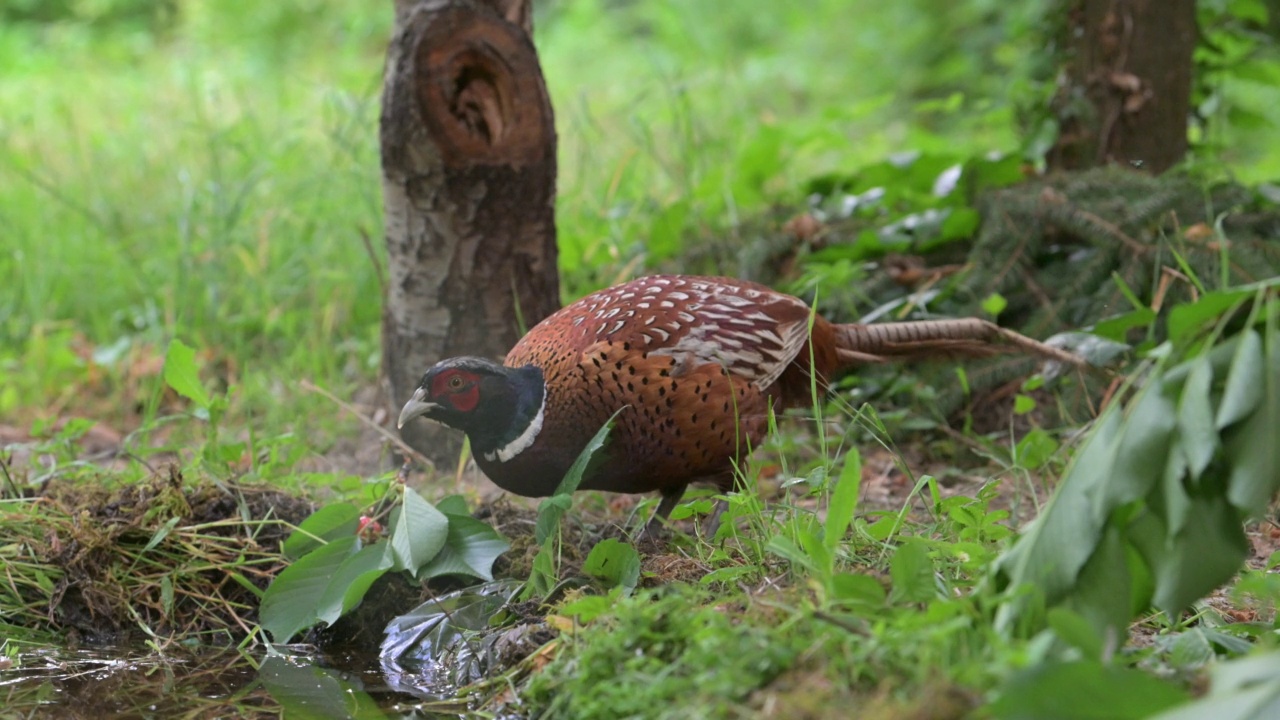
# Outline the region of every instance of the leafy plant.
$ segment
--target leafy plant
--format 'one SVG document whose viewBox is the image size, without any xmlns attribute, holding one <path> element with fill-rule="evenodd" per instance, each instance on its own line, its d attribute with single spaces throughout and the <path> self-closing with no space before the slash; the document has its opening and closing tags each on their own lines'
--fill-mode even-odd
<svg viewBox="0 0 1280 720">
<path fill-rule="evenodd" d="M 1273 652 L 1225 662 L 1211 669 L 1211 685 L 1209 693 L 1204 697 L 1155 716 L 1151 720 L 1197 720 L 1210 717 L 1219 720 L 1250 720 L 1254 718 L 1275 717 L 1280 711 L 1280 653 Z"/>
<path fill-rule="evenodd" d="M 294 658 L 273 652 L 263 659 L 258 669 L 258 678 L 287 715 L 298 717 L 348 717 L 371 718 L 386 717 L 376 700 L 346 673 L 317 665 L 308 658 Z M 342 713 L 324 714 L 322 709 L 339 708 Z"/>
<path fill-rule="evenodd" d="M 882 255 L 886 252 L 927 252 L 945 244 L 972 237 L 979 225 L 979 215 L 975 206 L 979 194 L 989 189 L 1004 187 L 1022 179 L 1021 162 L 1017 157 L 965 157 L 939 153 L 909 153 L 865 166 L 854 173 L 823 175 L 809 182 L 807 192 L 819 217 L 828 220 L 859 219 L 864 226 L 850 241 L 829 243 L 806 258 L 809 263 L 830 263 L 842 260 L 859 260 Z"/>
<path fill-rule="evenodd" d="M 632 592 L 639 581 L 641 566 L 639 555 L 632 545 L 613 538 L 606 538 L 595 545 L 588 555 L 583 567 L 585 573 L 600 581 L 610 588 L 619 587 L 625 592 Z"/>
<path fill-rule="evenodd" d="M 1053 718 L 1080 720 L 1092 718 L 1111 720 L 1142 720 L 1182 702 L 1188 697 L 1184 691 L 1138 670 L 1114 665 L 1105 665 L 1095 660 L 1063 663 L 1051 662 L 1036 665 L 1014 676 L 1002 691 L 1000 696 L 989 708 L 992 715 L 1003 720 L 1045 720 Z M 1081 692 L 1088 687 L 1088 698 L 1082 698 Z"/>
<path fill-rule="evenodd" d="M 559 580 L 556 544 L 559 540 L 560 524 L 563 516 L 572 505 L 572 497 L 589 467 L 592 459 L 604 446 L 617 414 L 617 411 L 597 432 L 579 454 L 558 486 L 555 493 L 541 502 L 537 511 L 535 541 L 540 548 L 533 561 L 532 571 L 521 599 L 548 596 Z"/>
<path fill-rule="evenodd" d="M 466 514 L 461 498 L 448 499 L 440 504 L 450 513 L 430 504 L 411 488 L 403 487 L 400 503 L 391 513 L 387 535 L 378 534 L 376 522 L 360 516 L 358 507 L 347 504 L 328 505 L 307 518 L 284 543 L 284 553 L 297 559 L 274 579 L 262 597 L 259 622 L 277 643 L 285 643 L 299 631 L 318 623 L 330 624 L 359 605 L 374 582 L 388 572 L 402 571 L 423 582 L 442 575 L 466 575 L 492 581 L 492 564 L 509 546 L 492 528 Z"/>
<path fill-rule="evenodd" d="M 1247 551 L 1242 521 L 1260 514 L 1280 487 L 1280 447 L 1274 440 L 1280 423 L 1280 303 L 1275 294 L 1278 279 L 1258 285 L 1206 294 L 1196 303 L 1176 307 L 1169 319 L 1170 340 L 1158 348 L 1141 388 L 1127 404 L 1112 403 L 1080 449 L 1050 504 L 993 569 L 993 579 L 999 588 L 1035 588 L 1003 605 L 995 618 L 999 628 L 1009 633 L 1033 633 L 1045 624 L 1044 607 L 1065 607 L 1083 616 L 1099 637 L 1123 637 L 1130 618 L 1152 605 L 1173 617 L 1238 571 Z M 1245 308 L 1248 319 L 1228 336 L 1224 335 Z"/>
<path fill-rule="evenodd" d="M 226 456 L 238 457 L 244 447 L 236 443 L 229 444 L 231 452 L 227 454 L 228 445 L 219 442 L 218 435 L 219 426 L 228 406 L 227 394 L 212 395 L 207 392 L 199 376 L 199 367 L 196 360 L 196 351 L 178 338 L 173 338 L 167 349 L 164 362 L 163 377 L 166 385 L 195 405 L 195 416 L 207 421 L 207 435 L 204 451 L 206 458 L 230 459 Z"/>
<path fill-rule="evenodd" d="M 832 485 L 825 521 L 820 524 L 810 516 L 799 516 L 788 526 L 789 534 L 776 534 L 769 540 L 766 549 L 808 572 L 823 589 L 826 600 L 832 602 L 859 602 L 883 600 L 883 590 L 877 581 L 869 577 L 838 571 L 838 560 L 846 534 L 853 522 L 857 508 L 862 468 L 860 453 L 855 449 L 851 449 L 846 453 L 840 474 Z"/>
</svg>

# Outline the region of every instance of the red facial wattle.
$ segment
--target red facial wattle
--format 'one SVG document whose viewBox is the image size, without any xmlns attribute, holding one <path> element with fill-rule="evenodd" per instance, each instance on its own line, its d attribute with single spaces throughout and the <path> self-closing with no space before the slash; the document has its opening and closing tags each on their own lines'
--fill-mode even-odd
<svg viewBox="0 0 1280 720">
<path fill-rule="evenodd" d="M 475 409 L 479 402 L 479 387 L 480 377 L 474 373 L 458 369 L 450 369 L 441 373 L 433 379 L 430 390 L 430 396 L 451 406 L 461 412 L 469 412 Z"/>
<path fill-rule="evenodd" d="M 475 409 L 479 402 L 480 395 L 478 383 L 473 382 L 466 385 L 464 389 L 459 391 L 454 391 L 447 395 L 446 398 L 453 408 L 462 412 L 470 412 Z"/>
</svg>

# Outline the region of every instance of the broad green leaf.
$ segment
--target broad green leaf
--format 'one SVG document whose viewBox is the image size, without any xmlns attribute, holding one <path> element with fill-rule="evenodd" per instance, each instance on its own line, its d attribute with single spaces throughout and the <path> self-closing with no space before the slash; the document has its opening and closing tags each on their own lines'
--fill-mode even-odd
<svg viewBox="0 0 1280 720">
<path fill-rule="evenodd" d="M 447 515 L 469 516 L 470 512 L 465 499 L 462 495 L 455 494 L 445 497 L 436 503 L 436 509 Z"/>
<path fill-rule="evenodd" d="M 1098 493 L 1097 517 L 1103 517 L 1113 508 L 1145 497 L 1153 486 L 1163 477 L 1176 427 L 1176 404 L 1166 395 L 1164 381 L 1158 376 L 1153 376 L 1141 391 L 1124 420 L 1119 450 L 1116 456 L 1111 476 Z"/>
<path fill-rule="evenodd" d="M 590 552 L 583 566 L 583 571 L 595 578 L 605 581 L 609 587 L 621 587 L 628 591 L 635 588 L 639 580 L 641 565 L 639 556 L 634 547 L 614 538 L 606 538 L 595 545 Z"/>
<path fill-rule="evenodd" d="M 1126 338 L 1128 331 L 1136 327 L 1147 327 L 1156 321 L 1157 317 L 1156 313 L 1148 307 L 1143 306 L 1123 314 L 1102 321 L 1095 324 L 1092 329 L 1093 333 L 1117 343 L 1123 342 Z"/>
<path fill-rule="evenodd" d="M 1182 705 L 1157 715 L 1151 716 L 1150 720 L 1260 720 L 1280 717 L 1280 681 L 1273 680 L 1269 682 L 1239 690 L 1229 694 L 1215 694 L 1199 700 Z"/>
<path fill-rule="evenodd" d="M 843 466 L 831 494 L 824 530 L 824 540 L 828 549 L 833 550 L 840 544 L 852 522 L 859 500 L 862 466 L 860 454 L 856 448 L 852 448 L 845 454 Z"/>
<path fill-rule="evenodd" d="M 1042 467 L 1059 448 L 1059 443 L 1042 428 L 1034 428 L 1016 444 L 1016 460 L 1019 466 L 1033 470 Z"/>
<path fill-rule="evenodd" d="M 811 571 L 818 574 L 821 580 L 826 581 L 834 565 L 834 558 L 831 552 L 823 542 L 816 519 L 796 531 L 796 536 L 803 551 L 811 560 Z"/>
<path fill-rule="evenodd" d="M 1140 513 L 1128 523 L 1125 529 L 1126 539 L 1130 545 L 1132 554 L 1136 556 L 1136 561 L 1130 561 L 1131 578 L 1134 585 L 1131 593 L 1132 597 L 1143 602 L 1143 607 L 1135 608 L 1135 612 L 1142 612 L 1148 610 L 1155 591 L 1155 579 L 1156 567 L 1166 553 L 1166 543 L 1169 535 L 1167 523 L 1158 513 L 1147 510 Z"/>
<path fill-rule="evenodd" d="M 699 580 L 700 585 L 709 585 L 717 583 L 732 583 L 742 578 L 761 572 L 760 567 L 752 565 L 732 565 L 716 569 L 702 576 Z"/>
<path fill-rule="evenodd" d="M 1076 455 L 1058 490 L 1040 515 L 1012 548 L 999 562 L 1000 571 L 1007 574 L 1014 585 L 1029 582 L 1041 587 L 1048 598 L 1055 598 L 1074 585 L 1077 576 L 1099 541 L 1104 516 L 1093 506 L 1092 497 L 1110 482 L 1120 444 L 1122 419 L 1119 412 L 1111 410 L 1104 415 Z"/>
<path fill-rule="evenodd" d="M 1193 478 L 1199 478 L 1211 461 L 1219 445 L 1219 439 L 1214 423 L 1214 413 L 1210 395 L 1213 373 L 1207 357 L 1201 354 L 1193 363 L 1190 373 L 1182 390 L 1178 409 L 1179 445 L 1187 460 L 1188 467 Z"/>
<path fill-rule="evenodd" d="M 582 449 L 556 489 L 555 495 L 570 495 L 576 491 L 589 467 L 593 458 L 604 446 L 618 414 L 622 410 L 618 410 L 608 419 Z"/>
<path fill-rule="evenodd" d="M 1220 430 L 1249 416 L 1266 396 L 1265 392 L 1258 392 L 1265 389 L 1266 378 L 1264 372 L 1265 361 L 1261 337 L 1255 330 L 1249 329 L 1242 334 L 1241 340 L 1237 347 L 1225 384 L 1223 395 L 1218 407 L 1216 417 L 1216 427 Z"/>
<path fill-rule="evenodd" d="M 890 576 L 892 583 L 892 595 L 895 600 L 902 602 L 925 602 L 937 596 L 934 575 L 934 568 L 923 543 L 907 538 L 896 550 L 890 561 Z"/>
<path fill-rule="evenodd" d="M 1102 530 L 1108 513 L 1098 506 L 1098 499 L 1111 479 L 1121 439 L 1122 417 L 1116 406 L 1106 411 L 1080 449 L 1055 493 L 1045 508 L 1018 540 L 994 565 L 997 587 L 1034 586 L 1046 601 L 1054 605 L 1075 588 L 1080 572 L 1102 539 Z M 996 613 L 996 626 L 1002 632 L 1012 632 L 1022 624 L 1031 596 L 1021 595 L 1015 599 L 1001 604 Z"/>
<path fill-rule="evenodd" d="M 540 548 L 533 561 L 530 576 L 524 590 L 521 594 L 521 599 L 525 600 L 535 597 L 545 597 L 552 589 L 558 581 L 555 561 L 550 543 L 544 543 Z"/>
<path fill-rule="evenodd" d="M 260 610 L 260 623 L 276 643 L 285 643 L 299 631 L 316 623 L 321 600 L 332 576 L 347 558 L 356 552 L 358 539 L 353 535 L 332 542 L 304 556 L 284 569 L 273 581 L 264 594 Z"/>
<path fill-rule="evenodd" d="M 1047 614 L 1047 624 L 1059 639 L 1080 651 L 1086 660 L 1101 660 L 1106 642 L 1095 626 L 1082 615 L 1067 608 L 1058 607 L 1050 610 Z"/>
<path fill-rule="evenodd" d="M 349 720 L 354 717 L 363 720 L 375 720 L 389 717 L 369 694 L 362 690 L 359 683 L 350 679 L 343 671 L 320 667 L 311 658 L 289 658 L 279 655 L 267 655 L 259 666 L 258 677 L 272 699 L 280 704 L 284 717 L 311 720 Z"/>
<path fill-rule="evenodd" d="M 1212 680 L 1211 695 L 1215 695 L 1221 692 L 1233 692 L 1262 683 L 1280 681 L 1280 652 L 1273 651 L 1266 653 L 1237 659 L 1215 666 L 1211 671 Z"/>
<path fill-rule="evenodd" d="M 1201 667 L 1214 660 L 1216 656 L 1215 649 L 1201 628 L 1190 628 L 1177 636 L 1169 646 L 1168 660 L 1171 665 L 1183 672 Z"/>
<path fill-rule="evenodd" d="M 1205 352 L 1200 352 L 1194 359 L 1185 361 L 1165 372 L 1164 379 L 1169 386 L 1179 386 L 1187 380 L 1191 372 L 1195 367 L 1195 359 L 1202 357 L 1207 357 L 1214 377 L 1224 377 L 1229 370 L 1242 336 L 1234 335 L 1218 342 Z M 1169 348 L 1171 352 L 1173 347 L 1165 344 Z"/>
<path fill-rule="evenodd" d="M 693 517 L 710 515 L 714 510 L 717 502 L 711 498 L 702 498 L 695 500 L 681 503 L 674 508 L 669 516 L 670 521 L 681 520 Z"/>
<path fill-rule="evenodd" d="M 575 618 L 582 623 L 589 623 L 597 617 L 604 614 L 610 610 L 616 600 L 612 597 L 600 595 L 586 595 L 565 604 L 559 608 L 558 613 L 562 615 Z"/>
<path fill-rule="evenodd" d="M 1015 415 L 1024 415 L 1034 410 L 1037 406 L 1036 400 L 1028 395 L 1019 394 L 1015 396 L 1014 411 Z"/>
<path fill-rule="evenodd" d="M 341 537 L 353 535 L 357 532 L 360 514 L 360 509 L 348 503 L 336 503 L 321 507 L 304 520 L 282 545 L 282 553 L 292 560 L 296 560 L 326 542 Z"/>
<path fill-rule="evenodd" d="M 865 531 L 868 537 L 876 541 L 883 541 L 888 539 L 899 525 L 899 518 L 894 514 L 886 514 L 870 524 L 865 526 Z"/>
<path fill-rule="evenodd" d="M 447 540 L 449 519 L 411 488 L 405 487 L 402 505 L 392 517 L 390 541 L 395 569 L 405 569 L 415 574 L 439 553 Z"/>
<path fill-rule="evenodd" d="M 571 496 L 577 489 L 587 472 L 594 457 L 604 446 L 619 410 L 607 420 L 580 452 L 552 496 L 540 503 L 535 528 L 535 542 L 541 546 L 558 529 L 561 518 L 571 505 Z"/>
<path fill-rule="evenodd" d="M 1248 653 L 1256 647 L 1252 641 L 1243 637 L 1203 627 L 1194 629 L 1212 646 L 1220 649 L 1228 655 L 1238 657 Z"/>
<path fill-rule="evenodd" d="M 1204 697 L 1155 716 L 1151 720 L 1251 720 L 1280 717 L 1280 653 L 1273 651 L 1268 653 L 1219 663 L 1210 667 L 1211 683 L 1210 692 Z"/>
<path fill-rule="evenodd" d="M 983 300 L 981 304 L 983 311 L 992 316 L 997 316 L 1007 308 L 1008 302 L 1003 296 L 997 293 L 993 293 Z"/>
<path fill-rule="evenodd" d="M 1048 663 L 1036 665 L 1014 676 L 999 693 L 999 697 L 989 708 L 990 714 L 1002 720 L 1140 720 L 1187 700 L 1186 692 L 1174 685 L 1137 670 L 1088 660 L 1069 663 Z"/>
<path fill-rule="evenodd" d="M 571 496 L 567 494 L 558 494 L 547 498 L 540 503 L 538 507 L 535 528 L 535 542 L 541 545 L 554 535 L 559 528 L 562 517 L 570 508 L 572 504 Z"/>
<path fill-rule="evenodd" d="M 1184 526 L 1175 533 L 1156 569 L 1155 605 L 1175 617 L 1192 603 L 1228 580 L 1237 572 L 1247 556 L 1248 548 L 1240 517 L 1221 494 L 1194 497 Z"/>
<path fill-rule="evenodd" d="M 448 516 L 449 523 L 446 543 L 437 556 L 419 571 L 418 577 L 425 580 L 443 575 L 468 575 L 492 582 L 492 567 L 497 558 L 510 548 L 510 544 L 486 523 L 466 515 L 452 515 Z"/>
<path fill-rule="evenodd" d="M 1225 443 L 1227 454 L 1233 461 L 1229 479 L 1228 497 L 1233 505 L 1248 516 L 1257 517 L 1263 514 L 1271 500 L 1280 489 L 1280 443 L 1276 440 L 1280 425 L 1280 331 L 1276 326 L 1278 321 L 1274 315 L 1268 321 L 1262 380 L 1253 389 L 1261 404 L 1248 419 L 1238 425 L 1227 429 Z"/>
<path fill-rule="evenodd" d="M 1199 332 L 1217 322 L 1221 315 L 1249 298 L 1254 294 L 1252 290 L 1236 288 L 1207 293 L 1194 303 L 1185 303 L 1175 306 L 1170 312 L 1167 324 L 1168 338 L 1176 345 L 1180 345 L 1189 340 L 1191 335 Z"/>
<path fill-rule="evenodd" d="M 1102 536 L 1089 560 L 1081 569 L 1075 586 L 1066 600 L 1066 605 L 1088 621 L 1100 637 L 1109 634 L 1123 640 L 1135 603 L 1132 595 L 1134 584 L 1130 570 L 1128 549 L 1120 530 L 1113 526 L 1104 527 Z"/>
<path fill-rule="evenodd" d="M 998 157 L 972 157 L 964 162 L 964 175 L 971 180 L 974 192 L 1006 186 L 1021 182 L 1025 179 L 1022 157 L 1017 154 L 1011 154 Z"/>
<path fill-rule="evenodd" d="M 1232 127 L 1250 130 L 1273 130 L 1276 123 L 1269 114 L 1255 111 L 1237 104 L 1233 104 L 1227 107 L 1226 116 L 1227 121 Z"/>
<path fill-rule="evenodd" d="M 358 605 L 373 583 L 390 569 L 393 563 L 387 543 L 378 543 L 363 548 L 345 559 L 332 575 L 319 602 L 316 614 L 318 620 L 330 625 L 343 615 Z"/>
<path fill-rule="evenodd" d="M 818 488 L 827 480 L 827 467 L 820 465 L 813 468 L 805 477 L 803 481 L 809 488 Z M 789 487 L 793 482 L 784 483 L 784 487 Z"/>
<path fill-rule="evenodd" d="M 170 343 L 166 353 L 163 374 L 166 384 L 180 395 L 190 400 L 201 408 L 208 408 L 212 403 L 199 378 L 194 350 L 175 337 Z"/>
<path fill-rule="evenodd" d="M 1232 64 L 1228 71 L 1232 77 L 1275 87 L 1280 87 L 1280 70 L 1272 59 L 1265 57 L 1260 52 L 1257 58 Z M 1267 24 L 1268 13 L 1265 7 L 1266 0 L 1232 0 L 1231 6 L 1251 6 L 1257 9 L 1254 22 L 1261 26 Z M 1270 12 L 1273 19 L 1280 13 L 1280 7 Z M 1232 14 L 1243 19 L 1243 14 L 1233 11 Z"/>
<path fill-rule="evenodd" d="M 849 573 L 835 573 L 831 581 L 831 588 L 833 599 L 841 603 L 878 607 L 884 606 L 887 595 L 883 586 L 876 578 L 865 575 Z"/>
<path fill-rule="evenodd" d="M 1185 482 L 1187 462 L 1186 455 L 1175 447 L 1169 455 L 1163 478 L 1155 497 L 1160 501 L 1154 507 L 1163 506 L 1167 528 L 1170 535 L 1178 533 L 1187 521 L 1192 509 L 1192 501 Z"/>
<path fill-rule="evenodd" d="M 816 570 L 812 558 L 799 547 L 794 541 L 782 535 L 775 535 L 767 542 L 765 550 L 779 556 L 789 561 L 794 565 L 801 567 L 811 572 Z"/>
</svg>

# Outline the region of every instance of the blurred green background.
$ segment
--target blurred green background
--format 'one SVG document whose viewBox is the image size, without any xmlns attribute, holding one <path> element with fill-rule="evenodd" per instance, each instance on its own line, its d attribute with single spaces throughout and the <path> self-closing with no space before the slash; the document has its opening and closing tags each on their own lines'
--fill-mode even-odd
<svg viewBox="0 0 1280 720">
<path fill-rule="evenodd" d="M 323 426 L 334 410 L 297 390 L 296 379 L 310 378 L 345 396 L 377 377 L 380 303 L 377 267 L 383 261 L 377 138 L 378 94 L 393 4 L 351 0 L 0 0 L 0 417 L 28 420 L 83 405 L 89 397 L 128 403 L 131 413 L 153 407 L 153 385 L 138 380 L 171 336 L 180 335 L 225 366 L 220 376 L 237 385 L 243 409 L 268 427 Z M 560 146 L 558 218 L 565 297 L 575 296 L 652 265 L 651 243 L 670 248 L 695 237 L 732 236 L 740 224 L 777 206 L 800 207 L 805 179 L 911 151 L 1035 153 L 1036 135 L 1026 112 L 1048 96 L 1052 75 L 1042 31 L 1047 0 L 1011 4 L 988 0 L 812 0 L 803 4 L 766 1 L 548 0 L 537 4 L 535 35 L 556 111 Z M 1271 140 L 1280 100 L 1266 64 L 1252 77 L 1224 77 L 1205 112 L 1224 119 L 1199 140 L 1213 151 L 1195 159 L 1208 172 L 1252 181 L 1280 175 L 1280 150 Z"/>
</svg>

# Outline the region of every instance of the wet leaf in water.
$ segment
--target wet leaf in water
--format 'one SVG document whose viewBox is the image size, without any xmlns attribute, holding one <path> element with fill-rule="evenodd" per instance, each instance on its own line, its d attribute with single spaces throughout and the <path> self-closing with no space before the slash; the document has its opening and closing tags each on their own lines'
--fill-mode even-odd
<svg viewBox="0 0 1280 720">
<path fill-rule="evenodd" d="M 259 669 L 259 677 L 274 699 L 278 701 L 289 718 L 341 719 L 358 718 L 362 720 L 389 717 L 357 681 L 350 680 L 337 670 L 319 667 L 308 660 L 275 655 L 265 657 Z"/>
</svg>

